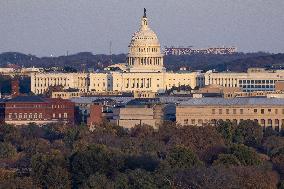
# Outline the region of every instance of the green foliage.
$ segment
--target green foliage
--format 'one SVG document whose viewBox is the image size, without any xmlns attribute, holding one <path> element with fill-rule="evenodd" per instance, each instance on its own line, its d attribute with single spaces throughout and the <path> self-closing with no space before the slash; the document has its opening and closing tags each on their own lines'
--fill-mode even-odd
<svg viewBox="0 0 284 189">
<path fill-rule="evenodd" d="M 0 159 L 7 158 L 11 158 L 16 155 L 16 150 L 14 146 L 9 143 L 4 142 L 0 142 Z"/>
<path fill-rule="evenodd" d="M 52 188 L 61 189 L 70 188 L 71 184 L 70 175 L 66 167 L 67 167 L 66 160 L 61 155 L 55 154 L 49 155 L 37 154 L 32 157 L 31 165 L 32 169 L 32 176 L 35 182 L 37 183 L 44 188 Z"/>
<path fill-rule="evenodd" d="M 260 158 L 256 152 L 252 149 L 244 145 L 234 145 L 229 149 L 229 153 L 235 156 L 239 160 L 242 165 L 247 166 L 256 165 L 260 165 L 262 162 Z"/>
<path fill-rule="evenodd" d="M 91 175 L 83 184 L 80 188 L 83 189 L 114 189 L 114 185 L 113 181 L 107 178 L 106 175 L 102 174 L 93 174 L 95 175 Z"/>
<path fill-rule="evenodd" d="M 234 129 L 232 123 L 228 121 L 219 120 L 217 123 L 217 131 L 222 135 L 225 140 L 225 141 L 230 143 L 232 140 L 234 132 Z"/>
<path fill-rule="evenodd" d="M 189 149 L 185 147 L 179 146 L 175 146 L 177 147 L 172 148 L 167 155 L 165 160 L 168 166 L 172 168 L 182 169 L 186 169 L 191 168 L 195 166 L 199 166 L 203 164 L 202 163 L 194 153 Z"/>
<path fill-rule="evenodd" d="M 122 189 L 135 188 L 260 188 L 275 188 L 279 179 L 276 172 L 284 179 L 284 138 L 278 133 L 262 137 L 257 126 L 250 122 L 234 125 L 229 122 L 219 122 L 217 127 L 196 127 L 192 126 L 182 127 L 174 123 L 166 122 L 157 131 L 148 126 L 138 126 L 130 130 L 107 123 L 102 124 L 91 133 L 85 125 L 73 127 L 60 124 L 54 124 L 41 127 L 34 125 L 19 127 L 0 125 L 0 154 L 3 152 L 5 158 L 0 158 L 0 188 L 21 188 L 20 181 L 23 180 L 24 188 L 118 188 Z M 242 140 L 241 144 L 235 144 L 237 136 Z M 7 178 L 6 172 L 12 175 Z M 270 158 L 266 156 L 263 152 L 269 154 Z"/>
<path fill-rule="evenodd" d="M 125 169 L 133 169 L 131 170 L 138 169 L 143 169 L 149 171 L 154 171 L 158 167 L 159 163 L 158 159 L 155 157 L 148 155 L 142 155 L 138 156 L 132 155 L 134 156 L 130 156 L 125 159 Z"/>
<path fill-rule="evenodd" d="M 256 147 L 260 145 L 263 137 L 263 132 L 261 126 L 257 123 L 253 121 L 247 120 L 240 122 L 238 126 L 236 127 L 234 135 L 234 142 L 242 144 L 241 143 L 247 144 L 245 145 Z"/>
<path fill-rule="evenodd" d="M 85 179 L 92 175 L 97 173 L 102 174 L 110 175 L 114 173 L 116 171 L 122 168 L 123 164 L 123 160 L 121 154 L 118 154 L 113 151 L 102 145 L 90 145 L 85 149 L 81 151 L 77 152 L 73 155 L 72 156 L 70 160 L 71 170 L 75 184 L 75 185 L 79 185 L 82 184 Z"/>
<path fill-rule="evenodd" d="M 131 189 L 153 189 L 157 188 L 156 181 L 155 183 L 154 175 L 144 170 L 139 169 L 135 169 L 137 170 L 130 171 L 127 173 L 128 179 L 128 188 Z"/>
<path fill-rule="evenodd" d="M 213 163 L 213 165 L 218 165 L 233 166 L 237 166 L 241 165 L 241 164 L 239 160 L 235 155 L 231 154 L 219 154 L 218 156 L 218 160 L 217 158 Z"/>
<path fill-rule="evenodd" d="M 11 142 L 13 144 L 20 142 L 21 139 L 19 129 L 17 129 L 14 127 L 10 125 L 5 124 L 0 126 L 0 141 L 5 142 Z"/>
</svg>

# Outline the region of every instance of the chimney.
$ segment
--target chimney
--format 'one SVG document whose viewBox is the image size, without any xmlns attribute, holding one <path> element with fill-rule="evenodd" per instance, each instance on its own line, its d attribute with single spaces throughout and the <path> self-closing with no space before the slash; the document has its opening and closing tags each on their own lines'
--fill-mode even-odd
<svg viewBox="0 0 284 189">
<path fill-rule="evenodd" d="M 12 79 L 11 84 L 11 92 L 12 98 L 14 98 L 18 96 L 19 96 L 19 80 L 17 79 Z"/>
</svg>

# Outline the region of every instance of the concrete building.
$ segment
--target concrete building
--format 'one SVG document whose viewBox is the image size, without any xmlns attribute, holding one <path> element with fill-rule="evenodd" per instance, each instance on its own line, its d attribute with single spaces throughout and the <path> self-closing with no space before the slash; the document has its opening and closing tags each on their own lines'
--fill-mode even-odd
<svg viewBox="0 0 284 189">
<path fill-rule="evenodd" d="M 106 92 L 110 91 L 123 92 L 148 91 L 162 93 L 175 86 L 187 85 L 193 88 L 204 85 L 204 75 L 199 72 L 166 72 L 163 62 L 163 56 L 158 38 L 154 31 L 149 26 L 148 19 L 145 12 L 141 20 L 140 29 L 133 34 L 129 46 L 129 51 L 126 64 L 118 64 L 107 69 L 104 72 L 87 74 L 83 73 L 53 73 L 33 74 L 31 80 L 31 90 L 36 94 L 43 94 L 50 86 L 61 85 L 65 88 L 75 88 L 81 91 Z"/>
<path fill-rule="evenodd" d="M 224 87 L 238 87 L 242 88 L 242 90 L 246 92 L 257 91 L 274 91 L 275 89 L 275 85 L 277 82 L 284 81 L 284 70 L 266 70 L 263 68 L 250 68 L 246 73 L 226 72 L 217 73 L 215 72 L 209 71 L 205 73 L 205 85 L 209 85 L 213 84 L 220 85 Z"/>
<path fill-rule="evenodd" d="M 114 118 L 110 119 L 110 122 L 118 125 L 128 129 L 133 127 L 136 125 L 149 125 L 157 129 L 158 127 L 162 125 L 163 121 L 168 120 L 174 121 L 175 108 L 175 104 L 168 104 L 162 103 L 157 99 L 136 99 L 127 103 L 125 106 L 119 107 L 113 109 L 113 117 Z"/>
<path fill-rule="evenodd" d="M 178 124 L 185 125 L 196 125 L 200 126 L 206 124 L 214 124 L 218 120 L 229 120 L 238 123 L 243 120 L 252 120 L 257 122 L 264 128 L 268 127 L 272 127 L 276 130 L 284 129 L 284 99 L 268 98 L 236 98 L 232 99 L 216 98 L 202 98 L 200 99 L 190 99 L 179 103 L 176 108 L 176 120 Z"/>
<path fill-rule="evenodd" d="M 69 88 L 73 89 L 77 89 L 82 92 L 87 92 L 89 87 L 89 75 L 86 73 L 33 73 L 31 77 L 31 91 L 35 94 L 42 94 L 46 92 L 51 86 L 61 86 L 65 89 L 69 89 Z"/>
</svg>

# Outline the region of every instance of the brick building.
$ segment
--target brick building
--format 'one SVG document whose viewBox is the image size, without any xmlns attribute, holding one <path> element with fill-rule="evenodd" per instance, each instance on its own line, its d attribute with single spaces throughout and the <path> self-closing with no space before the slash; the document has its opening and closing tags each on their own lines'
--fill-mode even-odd
<svg viewBox="0 0 284 189">
<path fill-rule="evenodd" d="M 31 123 L 35 123 L 40 125 L 42 124 L 58 122 L 70 123 L 73 124 L 74 122 L 74 107 L 75 107 L 74 103 L 68 100 L 43 98 L 36 96 L 17 96 L 17 97 L 10 99 L 2 101 L 0 106 L 1 108 L 1 113 L 0 113 L 2 121 L 8 124 L 23 125 Z"/>
</svg>

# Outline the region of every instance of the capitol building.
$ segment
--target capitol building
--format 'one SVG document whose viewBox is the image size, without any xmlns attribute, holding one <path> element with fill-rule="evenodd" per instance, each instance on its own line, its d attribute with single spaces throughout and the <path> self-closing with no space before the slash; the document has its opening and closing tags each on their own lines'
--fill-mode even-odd
<svg viewBox="0 0 284 189">
<path fill-rule="evenodd" d="M 183 85 L 195 88 L 196 86 L 200 87 L 204 85 L 204 74 L 197 72 L 167 72 L 163 62 L 163 53 L 156 33 L 150 28 L 148 19 L 146 14 L 146 10 L 144 10 L 144 14 L 141 21 L 139 30 L 133 34 L 129 46 L 129 51 L 126 63 L 124 64 L 112 65 L 117 66 L 119 71 L 112 71 L 107 69 L 101 72 L 87 73 L 36 73 L 31 76 L 31 89 L 34 94 L 42 94 L 47 91 L 50 86 L 61 86 L 66 89 L 70 88 L 77 89 L 82 92 L 143 92 L 149 92 L 162 93 L 175 86 L 177 87 Z"/>
</svg>

